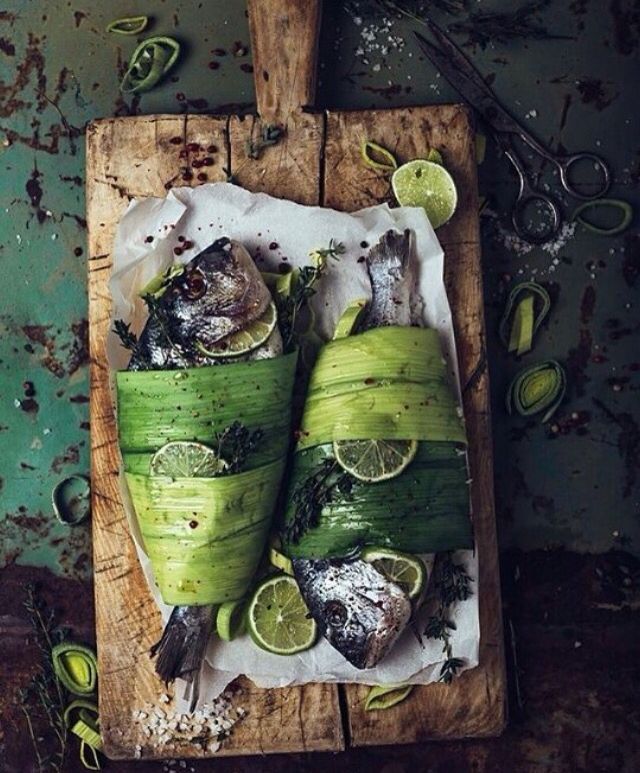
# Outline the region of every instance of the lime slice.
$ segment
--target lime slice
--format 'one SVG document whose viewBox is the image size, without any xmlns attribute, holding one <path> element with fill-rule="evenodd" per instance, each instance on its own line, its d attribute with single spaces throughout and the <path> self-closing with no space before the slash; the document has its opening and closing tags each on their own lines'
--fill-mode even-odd
<svg viewBox="0 0 640 773">
<path fill-rule="evenodd" d="M 428 577 L 426 566 L 419 557 L 385 548 L 367 548 L 362 552 L 360 557 L 365 561 L 370 563 L 388 579 L 401 587 L 407 594 L 410 599 L 418 597 L 424 588 Z"/>
<path fill-rule="evenodd" d="M 358 479 L 367 482 L 377 482 L 396 477 L 409 465 L 416 455 L 418 444 L 417 440 L 345 440 L 343 441 L 334 441 L 333 446 L 335 457 L 342 468 Z"/>
<path fill-rule="evenodd" d="M 276 654 L 289 655 L 309 649 L 315 642 L 317 635 L 317 627 L 307 608 L 294 578 L 286 575 L 278 575 L 262 582 L 255 592 L 247 610 L 247 621 L 249 632 L 254 642 L 263 649 Z"/>
<path fill-rule="evenodd" d="M 262 316 L 246 328 L 230 335 L 219 341 L 210 348 L 205 347 L 201 342 L 196 342 L 195 346 L 198 351 L 207 356 L 214 358 L 234 357 L 249 353 L 264 343 L 272 333 L 277 323 L 277 310 L 272 300 Z"/>
<path fill-rule="evenodd" d="M 219 607 L 216 618 L 216 627 L 219 637 L 225 641 L 231 641 L 244 633 L 246 629 L 246 624 L 244 612 L 247 603 L 243 600 L 225 602 Z"/>
<path fill-rule="evenodd" d="M 214 477 L 222 473 L 228 466 L 227 462 L 217 456 L 212 449 L 201 443 L 189 441 L 174 441 L 168 443 L 159 449 L 153 456 L 150 463 L 151 476 L 166 476 L 174 478 L 193 478 Z"/>
<path fill-rule="evenodd" d="M 441 165 L 432 161 L 417 159 L 403 165 L 396 170 L 392 177 L 392 186 L 395 197 L 401 206 L 411 206 L 424 208 L 433 228 L 436 229 L 446 223 L 452 217 L 457 205 L 457 191 L 453 180 L 449 172 Z"/>
</svg>

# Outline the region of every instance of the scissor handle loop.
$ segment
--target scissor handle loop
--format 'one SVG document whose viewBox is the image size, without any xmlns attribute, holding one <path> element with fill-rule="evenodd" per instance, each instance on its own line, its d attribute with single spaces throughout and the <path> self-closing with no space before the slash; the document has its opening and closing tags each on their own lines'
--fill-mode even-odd
<svg viewBox="0 0 640 773">
<path fill-rule="evenodd" d="M 575 154 L 555 158 L 564 190 L 570 195 L 581 200 L 591 200 L 596 199 L 607 193 L 611 183 L 609 167 L 601 157 L 596 154 L 587 152 L 582 152 Z M 572 183 L 570 179 L 570 172 L 572 165 L 582 161 L 592 161 L 596 170 L 600 176 L 601 185 L 598 189 L 591 193 L 587 194 L 577 189 Z"/>
<path fill-rule="evenodd" d="M 562 217 L 558 204 L 550 197 L 526 185 L 521 187 L 521 189 L 512 211 L 512 224 L 517 235 L 523 240 L 533 244 L 540 244 L 544 243 L 557 234 L 560 229 Z M 548 227 L 539 233 L 534 231 L 526 226 L 523 219 L 527 205 L 535 201 L 541 202 L 550 214 L 550 222 Z"/>
</svg>

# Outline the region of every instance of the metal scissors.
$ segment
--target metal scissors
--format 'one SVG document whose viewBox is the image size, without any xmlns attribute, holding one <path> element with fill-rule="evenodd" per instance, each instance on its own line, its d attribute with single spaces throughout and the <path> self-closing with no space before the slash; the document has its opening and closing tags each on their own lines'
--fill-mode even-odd
<svg viewBox="0 0 640 773">
<path fill-rule="evenodd" d="M 471 107 L 475 109 L 490 129 L 499 147 L 515 168 L 519 181 L 519 192 L 513 207 L 511 218 L 515 232 L 522 238 L 532 243 L 543 243 L 559 231 L 563 219 L 559 205 L 553 197 L 537 188 L 516 150 L 514 141 L 517 137 L 540 156 L 554 165 L 558 171 L 561 185 L 565 192 L 576 199 L 585 200 L 597 199 L 607 191 L 610 185 L 610 170 L 605 161 L 594 153 L 586 152 L 564 155 L 551 152 L 518 123 L 499 102 L 479 72 L 464 53 L 435 22 L 427 19 L 427 25 L 440 46 L 435 45 L 417 32 L 415 34 L 424 53 Z M 571 169 L 577 162 L 591 162 L 598 174 L 600 185 L 596 191 L 588 194 L 575 188 L 570 179 Z M 534 231 L 526 226 L 524 217 L 526 207 L 537 202 L 547 213 L 549 224 L 543 231 Z"/>
</svg>

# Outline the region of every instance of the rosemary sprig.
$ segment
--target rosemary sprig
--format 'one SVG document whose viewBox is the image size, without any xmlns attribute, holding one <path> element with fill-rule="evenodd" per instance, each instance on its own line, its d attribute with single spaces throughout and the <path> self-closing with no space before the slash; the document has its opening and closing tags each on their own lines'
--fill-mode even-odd
<svg viewBox="0 0 640 773">
<path fill-rule="evenodd" d="M 495 11 L 469 10 L 470 3 L 465 0 L 431 0 L 429 4 L 398 2 L 394 0 L 375 0 L 376 5 L 386 11 L 424 25 L 433 9 L 458 17 L 466 12 L 466 17 L 448 25 L 448 30 L 455 34 L 466 34 L 468 38 L 464 45 L 469 46 L 479 45 L 483 50 L 489 43 L 496 42 L 503 44 L 519 39 L 571 39 L 571 36 L 551 33 L 539 19 L 539 14 L 550 4 L 551 0 L 530 0 L 512 11 Z"/>
<path fill-rule="evenodd" d="M 139 354 L 139 341 L 137 335 L 130 330 L 130 323 L 125 323 L 123 319 L 119 319 L 114 321 L 113 331 L 119 338 L 122 346 L 126 349 L 131 351 L 133 355 Z"/>
<path fill-rule="evenodd" d="M 484 50 L 488 44 L 496 42 L 504 44 L 517 39 L 571 39 L 570 36 L 551 33 L 538 19 L 538 14 L 550 4 L 550 0 L 530 0 L 514 11 L 499 12 L 495 11 L 472 11 L 466 19 L 455 22 L 448 27 L 450 31 L 457 34 L 467 34 L 468 38 L 464 45 L 471 46 L 478 45 Z"/>
<path fill-rule="evenodd" d="M 435 586 L 438 602 L 437 611 L 427 619 L 424 634 L 427 638 L 440 639 L 443 643 L 443 652 L 447 656 L 440 669 L 439 680 L 449 685 L 465 663 L 462 659 L 454 657 L 450 640 L 452 631 L 456 629 L 455 623 L 449 617 L 452 606 L 458 601 L 464 601 L 472 595 L 471 585 L 472 579 L 466 571 L 464 565 L 455 563 L 450 553 L 440 556 L 436 567 Z"/>
<path fill-rule="evenodd" d="M 38 773 L 63 773 L 67 748 L 67 728 L 64 720 L 65 700 L 64 690 L 54 671 L 52 663 L 52 650 L 55 644 L 64 639 L 64 631 L 55 628 L 53 611 L 48 611 L 37 594 L 35 586 L 29 584 L 26 589 L 26 598 L 24 603 L 33 629 L 36 644 L 41 654 L 40 663 L 30 683 L 18 693 L 20 708 L 24 716 L 36 759 Z M 47 738 L 37 733 L 36 724 L 37 720 L 46 721 L 52 732 Z M 55 749 L 49 750 L 52 739 L 55 743 Z"/>
<path fill-rule="evenodd" d="M 256 447 L 264 436 L 262 428 L 251 431 L 239 421 L 235 421 L 216 435 L 217 455 L 226 461 L 228 466 L 219 474 L 224 475 L 234 474 L 242 470 L 249 455 Z"/>
<path fill-rule="evenodd" d="M 295 490 L 292 495 L 292 500 L 295 509 L 293 517 L 285 526 L 283 532 L 284 541 L 296 544 L 307 530 L 317 525 L 321 512 L 326 505 L 340 497 L 347 499 L 351 494 L 356 481 L 350 474 L 340 468 L 337 461 L 332 457 L 327 457 L 317 467 Z"/>
</svg>

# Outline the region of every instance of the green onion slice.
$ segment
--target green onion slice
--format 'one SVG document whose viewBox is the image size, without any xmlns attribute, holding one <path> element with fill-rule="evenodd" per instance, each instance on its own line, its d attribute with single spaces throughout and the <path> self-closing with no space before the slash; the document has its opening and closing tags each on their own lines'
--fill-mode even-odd
<svg viewBox="0 0 640 773">
<path fill-rule="evenodd" d="M 54 488 L 52 494 L 52 508 L 57 519 L 66 525 L 75 526 L 84 522 L 90 516 L 90 487 L 88 479 L 82 475 L 76 474 L 63 479 Z"/>
<path fill-rule="evenodd" d="M 601 198 L 596 200 L 587 201 L 577 207 L 572 214 L 572 220 L 577 221 L 587 229 L 592 232 L 601 235 L 608 236 L 612 236 L 620 233 L 627 229 L 633 218 L 634 213 L 632 205 L 628 202 L 623 200 L 612 198 Z M 602 207 L 611 207 L 619 210 L 621 217 L 619 222 L 610 228 L 604 228 L 596 225 L 584 217 L 584 213 L 592 209 Z"/>
<path fill-rule="evenodd" d="M 562 366 L 556 360 L 550 360 L 522 369 L 511 382 L 508 388 L 506 398 L 506 411 L 511 414 L 515 411 L 522 416 L 531 416 L 544 411 L 542 422 L 548 421 L 557 409 L 565 396 L 566 388 L 566 375 Z"/>
<path fill-rule="evenodd" d="M 499 337 L 510 352 L 515 352 L 519 356 L 531 350 L 534 336 L 549 312 L 551 305 L 550 296 L 545 288 L 534 282 L 524 282 L 515 286 L 509 294 L 499 326 Z"/>
<path fill-rule="evenodd" d="M 143 40 L 133 52 L 128 69 L 123 78 L 120 89 L 124 93 L 139 93 L 151 90 L 171 68 L 175 64 L 180 52 L 180 45 L 175 39 L 164 36 L 155 36 Z"/>
<path fill-rule="evenodd" d="M 88 647 L 71 642 L 63 642 L 53 647 L 52 660 L 55 674 L 67 690 L 76 695 L 89 695 L 95 691 L 97 679 L 97 663 L 95 653 Z"/>
<path fill-rule="evenodd" d="M 363 140 L 360 148 L 361 156 L 365 165 L 375 170 L 391 172 L 398 167 L 397 161 L 392 153 L 381 145 L 371 141 Z"/>
<path fill-rule="evenodd" d="M 395 684 L 393 685 L 378 685 L 371 687 L 365 700 L 365 710 L 368 711 L 382 710 L 387 709 L 403 701 L 410 695 L 414 688 L 414 685 Z"/>
<path fill-rule="evenodd" d="M 125 35 L 135 35 L 141 33 L 147 26 L 149 20 L 147 16 L 140 16 L 119 18 L 110 22 L 106 29 L 107 32 Z"/>
</svg>

